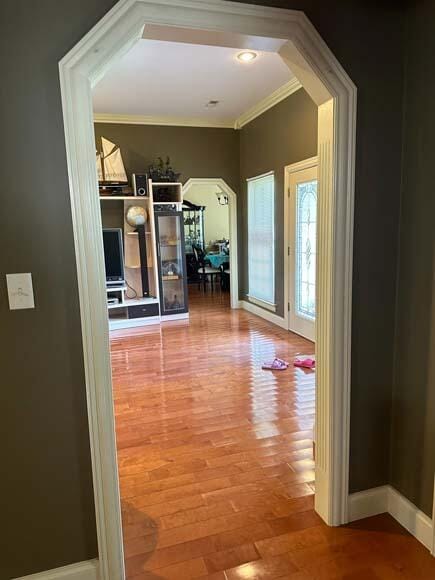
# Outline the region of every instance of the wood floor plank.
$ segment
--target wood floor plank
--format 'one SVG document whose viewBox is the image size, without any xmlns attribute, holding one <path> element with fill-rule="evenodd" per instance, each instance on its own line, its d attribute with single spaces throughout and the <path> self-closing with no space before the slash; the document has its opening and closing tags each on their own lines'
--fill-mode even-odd
<svg viewBox="0 0 435 580">
<path fill-rule="evenodd" d="M 115 332 L 110 335 L 126 570 L 128 580 L 200 579 L 217 580 L 400 580 L 429 580 L 435 578 L 435 562 L 428 552 L 386 514 L 341 528 L 327 528 L 314 511 L 313 427 L 315 407 L 315 372 L 291 367 L 285 372 L 276 373 L 260 369 L 262 362 L 276 356 L 291 361 L 295 355 L 313 353 L 312 343 L 248 313 L 229 309 L 228 295 L 219 293 L 202 295 L 192 291 L 190 320 Z"/>
</svg>

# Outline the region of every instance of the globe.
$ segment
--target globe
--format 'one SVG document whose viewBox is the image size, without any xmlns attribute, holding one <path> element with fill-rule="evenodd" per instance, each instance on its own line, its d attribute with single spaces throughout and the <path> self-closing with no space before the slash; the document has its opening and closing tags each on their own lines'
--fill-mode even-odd
<svg viewBox="0 0 435 580">
<path fill-rule="evenodd" d="M 126 213 L 126 220 L 128 224 L 132 227 L 137 227 L 145 224 L 147 220 L 147 213 L 146 209 L 140 206 L 130 206 Z"/>
</svg>

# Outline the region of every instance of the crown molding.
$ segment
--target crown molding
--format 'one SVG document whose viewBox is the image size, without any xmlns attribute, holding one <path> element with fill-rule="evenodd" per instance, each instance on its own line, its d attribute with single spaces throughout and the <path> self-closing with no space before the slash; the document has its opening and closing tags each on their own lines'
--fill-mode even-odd
<svg viewBox="0 0 435 580">
<path fill-rule="evenodd" d="M 234 124 L 234 129 L 240 129 L 247 124 L 286 98 L 303 87 L 297 78 L 294 78 L 279 88 L 271 94 L 260 101 L 237 118 Z"/>
<path fill-rule="evenodd" d="M 301 83 L 295 78 L 294 78 L 260 101 L 241 115 L 234 121 L 212 121 L 206 118 L 172 117 L 166 117 L 135 115 L 96 113 L 94 115 L 94 123 L 100 123 L 125 124 L 146 125 L 176 126 L 195 127 L 220 128 L 231 128 L 238 130 L 298 90 L 302 87 Z"/>
<path fill-rule="evenodd" d="M 123 124 L 146 125 L 180 126 L 189 127 L 225 128 L 230 128 L 234 129 L 234 122 L 230 121 L 214 121 L 204 118 L 163 117 L 153 116 L 110 114 L 98 114 L 94 114 L 94 123 L 101 123 Z"/>
</svg>

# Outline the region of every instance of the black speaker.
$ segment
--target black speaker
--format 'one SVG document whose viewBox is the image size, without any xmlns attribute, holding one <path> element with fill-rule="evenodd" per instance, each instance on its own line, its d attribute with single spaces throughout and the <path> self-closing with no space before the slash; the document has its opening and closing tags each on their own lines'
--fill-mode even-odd
<svg viewBox="0 0 435 580">
<path fill-rule="evenodd" d="M 132 178 L 134 193 L 135 196 L 139 196 L 143 197 L 148 196 L 148 174 L 132 174 Z"/>
</svg>

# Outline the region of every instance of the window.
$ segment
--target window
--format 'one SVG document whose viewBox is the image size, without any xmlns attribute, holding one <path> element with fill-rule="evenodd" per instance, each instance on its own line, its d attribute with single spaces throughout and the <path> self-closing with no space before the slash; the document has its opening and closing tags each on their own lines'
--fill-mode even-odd
<svg viewBox="0 0 435 580">
<path fill-rule="evenodd" d="M 274 175 L 271 173 L 248 180 L 248 264 L 249 286 L 249 298 L 264 303 L 274 309 L 275 305 L 275 241 L 274 190 Z"/>
</svg>

